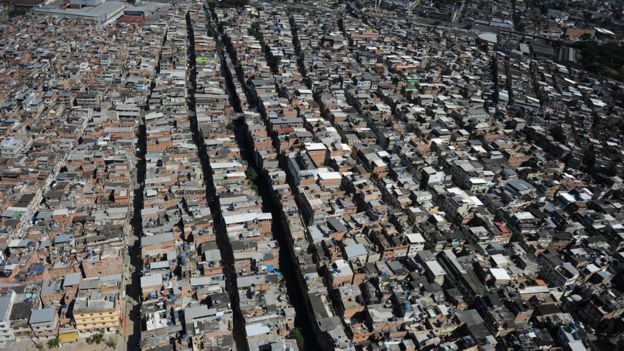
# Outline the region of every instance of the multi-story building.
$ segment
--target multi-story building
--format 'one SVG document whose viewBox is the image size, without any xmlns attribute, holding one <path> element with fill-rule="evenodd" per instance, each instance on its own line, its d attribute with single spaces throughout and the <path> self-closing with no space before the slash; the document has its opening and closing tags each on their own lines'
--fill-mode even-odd
<svg viewBox="0 0 624 351">
<path fill-rule="evenodd" d="M 33 332 L 33 335 L 40 338 L 45 338 L 55 336 L 58 330 L 59 324 L 59 320 L 56 308 L 50 307 L 44 309 L 32 310 L 29 322 Z"/>
<path fill-rule="evenodd" d="M 14 291 L 11 290 L 6 294 L 0 297 L 0 344 L 14 341 L 15 337 L 11 328 L 11 323 L 10 316 L 16 295 Z"/>
<path fill-rule="evenodd" d="M 97 292 L 86 296 L 79 296 L 74 303 L 73 315 L 76 326 L 79 332 L 116 331 L 120 328 L 120 306 L 118 294 L 105 294 Z"/>
</svg>

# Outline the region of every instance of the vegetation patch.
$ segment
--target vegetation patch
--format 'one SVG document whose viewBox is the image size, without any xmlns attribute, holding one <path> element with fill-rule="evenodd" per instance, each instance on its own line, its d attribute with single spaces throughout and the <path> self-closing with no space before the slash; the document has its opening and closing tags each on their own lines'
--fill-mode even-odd
<svg viewBox="0 0 624 351">
<path fill-rule="evenodd" d="M 583 41 L 575 44 L 576 48 L 581 50 L 582 56 L 582 63 L 585 70 L 614 79 L 621 81 L 624 81 L 624 45 L 613 42 L 599 44 L 594 41 Z"/>
</svg>

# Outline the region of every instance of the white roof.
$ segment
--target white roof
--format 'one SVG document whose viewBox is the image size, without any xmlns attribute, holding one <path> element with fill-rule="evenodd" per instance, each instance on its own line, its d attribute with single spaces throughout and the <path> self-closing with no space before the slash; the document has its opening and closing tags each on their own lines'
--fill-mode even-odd
<svg viewBox="0 0 624 351">
<path fill-rule="evenodd" d="M 268 220 L 272 219 L 271 213 L 244 213 L 242 214 L 238 214 L 227 216 L 223 216 L 225 221 L 226 225 L 247 222 L 255 220 Z"/>
<path fill-rule="evenodd" d="M 523 212 L 519 212 L 515 214 L 516 218 L 521 219 L 519 220 L 526 219 L 534 219 L 534 216 L 529 212 L 525 211 Z"/>
<path fill-rule="evenodd" d="M 305 146 L 306 150 L 313 150 L 311 151 L 318 150 L 326 150 L 326 146 L 322 143 L 305 143 Z"/>
<path fill-rule="evenodd" d="M 64 208 L 62 209 L 57 209 L 53 211 L 53 216 L 67 216 L 69 213 L 68 209 Z"/>
<path fill-rule="evenodd" d="M 485 179 L 480 178 L 476 177 L 473 177 L 469 179 L 472 184 L 483 184 L 487 183 Z"/>
<path fill-rule="evenodd" d="M 615 33 L 614 32 L 604 28 L 599 27 L 595 27 L 595 30 L 600 33 L 605 34 L 611 35 L 615 35 Z"/>
<path fill-rule="evenodd" d="M 598 272 L 600 270 L 595 264 L 591 263 L 586 266 L 587 270 L 592 273 Z"/>
<path fill-rule="evenodd" d="M 141 215 L 144 216 L 148 215 L 157 214 L 160 210 L 160 208 L 158 207 L 152 207 L 148 208 L 145 208 L 141 210 Z"/>
<path fill-rule="evenodd" d="M 493 261 L 495 262 L 497 267 L 504 266 L 509 264 L 509 259 L 508 261 L 507 257 L 501 254 L 495 254 L 491 256 Z"/>
<path fill-rule="evenodd" d="M 490 271 L 496 280 L 511 280 L 511 278 L 510 276 L 505 269 L 499 268 L 490 268 Z"/>
<path fill-rule="evenodd" d="M 150 236 L 146 236 L 141 238 L 141 246 L 143 247 L 147 245 L 155 244 L 172 241 L 174 240 L 174 237 L 172 232 L 164 232 L 166 233 L 162 233 Z"/>
<path fill-rule="evenodd" d="M 345 246 L 346 255 L 349 259 L 360 256 L 366 256 L 367 252 L 366 247 L 362 244 L 357 243 L 359 244 L 353 244 Z"/>
<path fill-rule="evenodd" d="M 169 266 L 169 262 L 167 261 L 159 261 L 155 262 L 150 262 L 150 269 L 157 269 L 168 268 Z"/>
<path fill-rule="evenodd" d="M 261 323 L 256 323 L 249 325 L 245 326 L 245 329 L 247 337 L 252 337 L 264 334 L 266 334 L 270 333 L 271 329 L 266 325 Z"/>
<path fill-rule="evenodd" d="M 342 178 L 341 174 L 338 172 L 319 172 L 318 174 L 319 178 L 323 180 L 340 179 Z"/>
<path fill-rule="evenodd" d="M 568 343 L 568 345 L 571 351 L 585 351 L 587 350 L 582 341 L 580 340 L 574 340 Z"/>
<path fill-rule="evenodd" d="M 242 166 L 242 164 L 238 162 L 216 162 L 214 163 L 210 163 L 210 165 L 212 169 L 223 168 L 236 168 Z"/>
<path fill-rule="evenodd" d="M 160 112 L 154 112 L 146 114 L 145 119 L 147 120 L 163 118 L 164 116 L 164 114 Z"/>
<path fill-rule="evenodd" d="M 161 274 L 152 274 L 150 275 L 142 276 L 140 281 L 141 287 L 147 287 L 160 285 L 163 283 L 162 276 Z"/>
<path fill-rule="evenodd" d="M 436 261 L 427 261 L 425 263 L 429 270 L 431 271 L 434 276 L 438 276 L 445 275 L 446 273 L 440 264 Z"/>
<path fill-rule="evenodd" d="M 485 33 L 479 34 L 479 39 L 486 41 L 490 43 L 497 43 L 497 35 L 494 33 L 487 32 Z"/>
<path fill-rule="evenodd" d="M 227 178 L 241 177 L 245 177 L 245 172 L 232 172 L 227 174 L 226 175 Z"/>
<path fill-rule="evenodd" d="M 421 233 L 412 233 L 410 234 L 405 234 L 410 243 L 421 243 L 425 242 L 425 240 Z"/>
<path fill-rule="evenodd" d="M 215 276 L 203 276 L 199 277 L 191 278 L 190 281 L 191 286 L 204 286 L 216 284 L 224 281 L 222 280 L 215 279 L 214 280 Z"/>
</svg>

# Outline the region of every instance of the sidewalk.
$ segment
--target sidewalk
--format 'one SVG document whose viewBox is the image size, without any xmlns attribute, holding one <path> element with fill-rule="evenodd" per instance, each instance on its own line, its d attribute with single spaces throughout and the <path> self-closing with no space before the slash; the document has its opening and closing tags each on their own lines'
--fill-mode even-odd
<svg viewBox="0 0 624 351">
<path fill-rule="evenodd" d="M 114 350 L 106 345 L 103 341 L 100 345 L 92 344 L 88 344 L 84 338 L 80 339 L 76 343 L 59 345 L 59 347 L 53 348 L 48 348 L 46 341 L 41 341 L 44 346 L 43 350 L 54 350 L 77 351 L 126 351 L 126 342 L 122 336 L 117 335 L 117 346 Z M 33 351 L 39 351 L 31 340 L 23 340 L 11 344 L 4 347 L 0 347 L 0 351 L 8 350 Z"/>
</svg>

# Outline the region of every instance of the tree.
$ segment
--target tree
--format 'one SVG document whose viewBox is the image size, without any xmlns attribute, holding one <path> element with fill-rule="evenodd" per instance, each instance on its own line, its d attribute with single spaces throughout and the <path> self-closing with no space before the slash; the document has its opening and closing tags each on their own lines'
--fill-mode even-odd
<svg viewBox="0 0 624 351">
<path fill-rule="evenodd" d="M 219 34 L 218 33 L 212 24 L 212 23 L 213 22 L 209 21 L 208 22 L 206 25 L 207 32 L 209 36 L 215 37 Z"/>
<path fill-rule="evenodd" d="M 8 13 L 10 19 L 11 18 L 25 15 L 27 12 L 25 9 L 21 8 L 17 8 L 13 7 Z"/>
<path fill-rule="evenodd" d="M 50 339 L 47 343 L 48 347 L 50 348 L 54 348 L 58 347 L 60 343 L 58 337 L 54 337 L 56 338 Z"/>
<path fill-rule="evenodd" d="M 106 342 L 106 345 L 111 348 L 114 349 L 116 349 L 117 345 L 117 338 L 115 335 L 111 335 Z"/>
<path fill-rule="evenodd" d="M 296 327 L 290 332 L 290 333 L 289 337 L 296 340 L 299 350 L 304 350 L 305 344 L 305 340 L 302 333 L 300 328 Z"/>
<path fill-rule="evenodd" d="M 583 68 L 588 71 L 615 79 L 620 80 L 624 80 L 624 45 L 614 42 L 608 42 L 601 44 L 591 40 L 589 41 L 582 41 L 574 44 L 574 48 L 581 50 L 582 62 Z"/>
<path fill-rule="evenodd" d="M 256 171 L 253 167 L 248 166 L 246 172 L 246 176 L 250 181 L 255 182 L 255 181 L 258 176 L 257 172 Z"/>
<path fill-rule="evenodd" d="M 611 319 L 606 319 L 599 322 L 594 322 L 593 325 L 594 329 L 598 332 L 598 334 L 603 336 L 610 337 L 620 334 L 624 329 L 624 323 L 621 318 L 609 318 Z"/>
<path fill-rule="evenodd" d="M 258 195 L 260 195 L 260 192 L 258 186 L 254 183 L 253 182 L 250 186 L 251 190 L 252 190 Z"/>
<path fill-rule="evenodd" d="M 271 55 L 269 58 L 269 65 L 275 67 L 276 69 L 279 65 L 281 61 L 281 57 Z"/>
<path fill-rule="evenodd" d="M 227 0 L 222 3 L 221 4 L 222 7 L 243 7 L 249 4 L 249 0 Z"/>
<path fill-rule="evenodd" d="M 103 340 L 104 336 L 102 333 L 98 333 L 93 336 L 93 342 L 94 342 L 99 345 Z"/>
<path fill-rule="evenodd" d="M 594 153 L 594 149 L 592 145 L 584 151 L 582 162 L 590 171 L 594 166 L 596 161 L 596 157 Z"/>
</svg>

